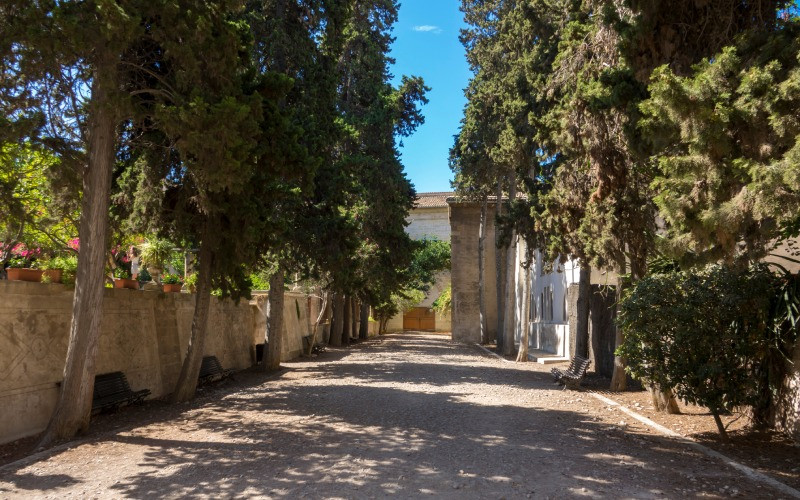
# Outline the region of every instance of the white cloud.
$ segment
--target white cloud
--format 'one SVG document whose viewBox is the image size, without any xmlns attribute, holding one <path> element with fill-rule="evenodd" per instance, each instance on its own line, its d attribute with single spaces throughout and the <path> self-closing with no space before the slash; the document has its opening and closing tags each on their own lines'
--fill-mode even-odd
<svg viewBox="0 0 800 500">
<path fill-rule="evenodd" d="M 442 29 L 437 26 L 433 25 L 419 25 L 413 27 L 413 30 L 419 32 L 428 32 L 436 34 L 442 33 Z"/>
</svg>

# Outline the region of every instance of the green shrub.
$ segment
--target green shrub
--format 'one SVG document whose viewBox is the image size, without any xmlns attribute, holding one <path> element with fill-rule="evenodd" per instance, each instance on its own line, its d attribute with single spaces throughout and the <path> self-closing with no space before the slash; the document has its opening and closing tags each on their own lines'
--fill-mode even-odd
<svg viewBox="0 0 800 500">
<path fill-rule="evenodd" d="M 162 284 L 178 284 L 182 283 L 182 279 L 180 275 L 176 274 L 171 274 L 167 273 L 167 274 L 162 275 L 161 280 Z"/>
<path fill-rule="evenodd" d="M 150 239 L 140 246 L 141 253 L 140 257 L 143 265 L 146 267 L 150 267 L 163 270 L 170 256 L 173 252 L 173 245 L 170 241 L 161 239 Z"/>
<path fill-rule="evenodd" d="M 451 285 L 448 286 L 433 303 L 433 309 L 441 315 L 446 315 L 451 313 L 452 303 L 452 295 Z"/>
<path fill-rule="evenodd" d="M 131 279 L 131 272 L 127 269 L 123 267 L 118 267 L 113 270 L 113 277 L 119 279 Z"/>
<path fill-rule="evenodd" d="M 74 253 L 69 255 L 63 255 L 57 256 L 48 261 L 45 267 L 49 269 L 57 269 L 62 271 L 61 283 L 70 285 L 74 284 L 78 265 L 78 257 Z"/>
<path fill-rule="evenodd" d="M 754 418 L 760 419 L 772 393 L 776 390 L 782 377 L 776 370 L 796 338 L 796 312 L 798 303 L 797 276 L 772 273 L 766 266 L 761 265 L 742 272 L 723 266 L 712 266 L 696 273 L 672 272 L 648 276 L 640 281 L 626 293 L 620 305 L 619 323 L 625 332 L 625 341 L 617 353 L 628 360 L 627 370 L 635 377 L 652 381 L 664 388 L 672 388 L 677 396 L 687 402 L 707 407 L 714 416 L 721 434 L 726 435 L 719 415 L 741 406 L 754 407 Z"/>
<path fill-rule="evenodd" d="M 193 293 L 196 291 L 197 277 L 197 273 L 191 273 L 186 276 L 184 282 L 185 285 L 190 292 Z"/>
</svg>

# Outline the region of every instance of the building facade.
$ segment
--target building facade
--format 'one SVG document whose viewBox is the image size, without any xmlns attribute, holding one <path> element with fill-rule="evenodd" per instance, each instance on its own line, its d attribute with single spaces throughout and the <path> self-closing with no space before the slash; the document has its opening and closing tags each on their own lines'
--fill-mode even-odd
<svg viewBox="0 0 800 500">
<path fill-rule="evenodd" d="M 407 220 L 408 224 L 406 231 L 413 240 L 430 239 L 436 239 L 449 242 L 451 238 L 451 232 L 447 199 L 452 196 L 453 192 L 430 192 L 428 193 L 418 193 L 414 208 L 410 212 Z M 445 332 L 450 331 L 451 327 L 450 315 L 442 315 L 436 312 L 432 308 L 433 303 L 450 284 L 451 280 L 449 270 L 438 274 L 435 283 L 427 293 L 425 299 L 408 312 L 396 316 L 387 323 L 387 331 L 416 330 L 425 330 Z"/>
</svg>

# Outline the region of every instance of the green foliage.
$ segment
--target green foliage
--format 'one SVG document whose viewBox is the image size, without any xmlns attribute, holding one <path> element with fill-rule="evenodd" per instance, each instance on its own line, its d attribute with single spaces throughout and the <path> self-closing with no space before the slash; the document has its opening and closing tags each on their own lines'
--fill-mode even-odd
<svg viewBox="0 0 800 500">
<path fill-rule="evenodd" d="M 142 283 L 151 282 L 153 278 L 152 277 L 147 269 L 143 268 L 141 268 L 137 278 L 140 283 Z"/>
<path fill-rule="evenodd" d="M 74 284 L 78 265 L 78 257 L 74 254 L 70 254 L 68 255 L 59 255 L 49 260 L 45 266 L 49 269 L 54 269 L 62 271 L 61 283 L 70 285 Z"/>
<path fill-rule="evenodd" d="M 752 261 L 762 256 L 771 248 L 773 239 L 787 236 L 781 230 L 792 225 L 800 208 L 800 63 L 800 21 L 785 21 L 781 29 L 773 33 L 752 33 L 740 38 L 735 46 L 726 47 L 719 53 L 693 67 L 689 76 L 679 76 L 666 66 L 657 68 L 649 88 L 651 97 L 640 105 L 645 118 L 641 123 L 644 136 L 649 138 L 654 152 L 651 160 L 658 168 L 651 187 L 657 194 L 654 199 L 667 226 L 665 249 L 673 256 L 701 262 L 742 259 Z"/>
<path fill-rule="evenodd" d="M 196 289 L 197 279 L 197 273 L 191 273 L 185 276 L 184 283 L 188 290 L 192 293 L 194 293 Z"/>
<path fill-rule="evenodd" d="M 437 273 L 449 270 L 451 266 L 451 247 L 450 242 L 436 239 L 425 239 L 414 242 L 415 247 L 411 263 L 408 269 L 409 277 L 406 288 L 419 290 L 425 293 L 435 282 Z"/>
<path fill-rule="evenodd" d="M 66 195 L 57 183 L 55 171 L 59 168 L 60 163 L 56 155 L 46 149 L 27 142 L 21 143 L 7 143 L 0 145 L 0 212 L 4 214 L 0 221 L 0 242 L 4 248 L 12 248 L 17 242 L 24 242 L 30 247 L 39 247 L 45 249 L 58 250 L 67 249 L 69 240 L 77 234 L 77 198 Z M 10 256 L 7 252 L 0 252 L 0 262 Z"/>
<path fill-rule="evenodd" d="M 665 388 L 672 388 L 678 397 L 688 402 L 707 407 L 716 416 L 744 405 L 755 407 L 757 419 L 762 418 L 770 398 L 778 389 L 786 356 L 797 337 L 797 313 L 800 302 L 797 276 L 772 273 L 765 265 L 742 271 L 722 266 L 711 266 L 698 273 L 676 272 L 651 275 L 641 280 L 627 292 L 620 305 L 619 323 L 625 332 L 625 341 L 617 352 L 628 360 L 627 370 L 635 377 L 652 381 Z"/>
<path fill-rule="evenodd" d="M 398 314 L 408 312 L 425 298 L 425 292 L 414 289 L 404 289 L 391 294 L 390 299 L 378 305 L 373 307 L 376 316 L 382 328 L 388 320 Z"/>
<path fill-rule="evenodd" d="M 140 257 L 141 261 L 144 266 L 163 270 L 166 263 L 173 251 L 173 245 L 169 240 L 153 238 L 148 240 L 140 246 Z"/>
<path fill-rule="evenodd" d="M 450 155 L 458 194 L 476 200 L 521 189 L 527 196 L 498 221 L 505 235 L 513 228 L 552 259 L 569 254 L 604 269 L 630 270 L 637 280 L 646 273 L 646 261 L 657 248 L 657 215 L 667 221 L 669 237 L 661 251 L 685 261 L 707 261 L 731 254 L 742 239 L 755 256 L 773 237 L 797 233 L 795 161 L 796 111 L 797 19 L 777 14 L 789 3 L 781 0 L 697 2 L 619 2 L 464 0 L 462 6 L 468 26 L 461 36 L 474 75 L 468 86 L 462 127 Z M 732 63 L 722 48 L 735 44 L 737 60 Z"/>
<path fill-rule="evenodd" d="M 437 312 L 442 315 L 447 315 L 451 314 L 452 308 L 452 288 L 450 284 L 448 286 L 433 303 L 433 309 Z"/>
<path fill-rule="evenodd" d="M 251 283 L 251 288 L 254 290 L 269 290 L 270 286 L 270 276 L 268 272 L 260 271 L 249 276 L 249 279 Z"/>
<path fill-rule="evenodd" d="M 131 279 L 132 276 L 130 270 L 127 269 L 123 267 L 116 267 L 112 272 L 113 277 L 117 279 Z"/>
<path fill-rule="evenodd" d="M 167 273 L 167 274 L 162 275 L 161 280 L 162 284 L 182 284 L 182 278 L 180 275 Z"/>
</svg>

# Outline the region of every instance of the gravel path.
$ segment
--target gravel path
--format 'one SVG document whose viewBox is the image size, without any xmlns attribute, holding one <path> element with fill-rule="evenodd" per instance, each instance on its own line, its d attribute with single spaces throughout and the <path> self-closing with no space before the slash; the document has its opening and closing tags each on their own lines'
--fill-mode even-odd
<svg viewBox="0 0 800 500">
<path fill-rule="evenodd" d="M 631 497 L 644 498 L 726 497 L 781 497 L 766 486 L 747 480 L 732 468 L 662 436 L 586 394 L 560 390 L 534 366 L 503 363 L 473 347 L 454 343 L 441 336 L 406 334 L 388 336 L 345 349 L 330 350 L 315 360 L 289 363 L 281 376 L 268 378 L 258 373 L 237 374 L 236 381 L 204 392 L 192 403 L 176 406 L 156 403 L 103 418 L 89 438 L 0 468 L 0 497 L 203 497 L 346 498 L 400 497 L 495 498 Z M 126 426 L 125 413 L 136 416 Z"/>
</svg>

